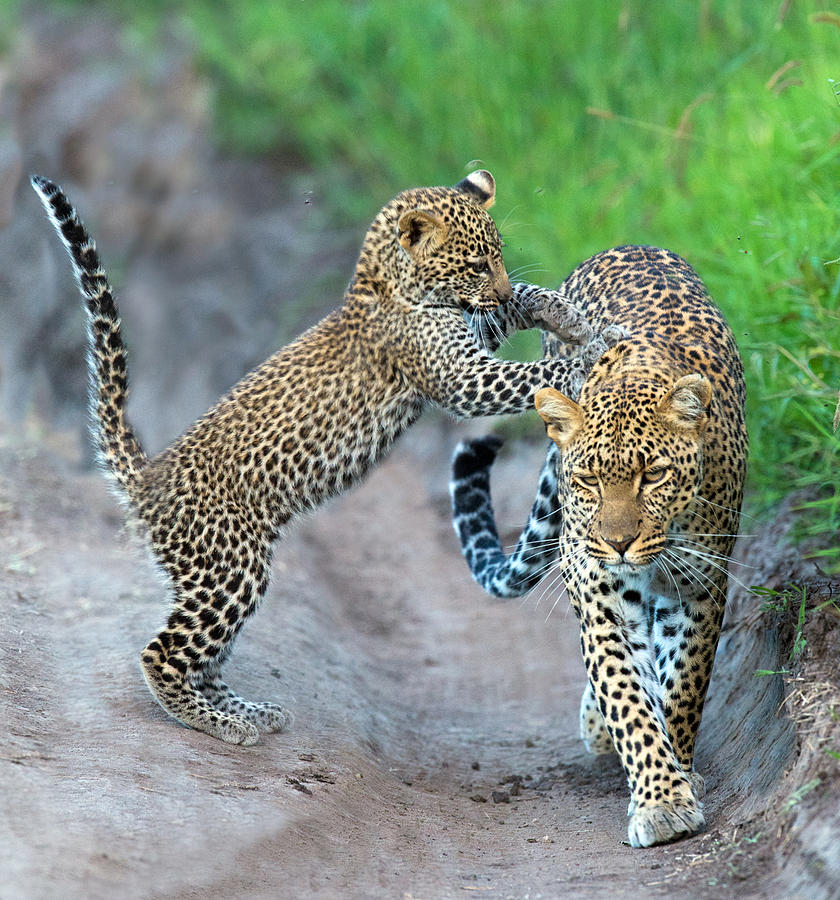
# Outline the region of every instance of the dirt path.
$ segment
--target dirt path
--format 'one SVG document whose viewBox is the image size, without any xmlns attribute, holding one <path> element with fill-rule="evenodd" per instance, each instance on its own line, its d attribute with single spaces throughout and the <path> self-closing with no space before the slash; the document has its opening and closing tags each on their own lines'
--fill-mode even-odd
<svg viewBox="0 0 840 900">
<path fill-rule="evenodd" d="M 2 455 L 0 560 L 3 564 L 2 711 L 6 735 L 0 760 L 2 898 L 77 897 L 270 897 L 365 898 L 721 896 L 721 880 L 686 867 L 685 860 L 702 858 L 710 835 L 643 852 L 624 846 L 627 794 L 617 763 L 588 757 L 574 735 L 582 677 L 575 623 L 562 604 L 546 619 L 553 598 L 494 604 L 469 582 L 442 504 L 449 429 L 432 421 L 421 427 L 366 484 L 304 523 L 277 553 L 274 582 L 263 608 L 241 637 L 228 677 L 247 697 L 282 699 L 297 715 L 293 730 L 242 750 L 179 726 L 155 706 L 140 677 L 137 654 L 161 620 L 163 590 L 153 569 L 120 534 L 120 514 L 96 473 L 81 473 L 65 456 L 6 439 Z M 754 877 L 743 897 L 771 896 Z"/>
</svg>

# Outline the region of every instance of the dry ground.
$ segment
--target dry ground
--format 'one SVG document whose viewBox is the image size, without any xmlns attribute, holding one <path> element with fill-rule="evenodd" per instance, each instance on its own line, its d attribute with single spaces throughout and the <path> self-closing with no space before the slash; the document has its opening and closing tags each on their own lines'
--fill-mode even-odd
<svg viewBox="0 0 840 900">
<path fill-rule="evenodd" d="M 792 722 L 777 713 L 783 690 L 781 678 L 753 678 L 754 668 L 775 668 L 782 629 L 766 627 L 765 615 L 750 609 L 724 635 L 699 749 L 700 768 L 707 775 L 709 832 L 668 847 L 634 850 L 625 845 L 627 791 L 617 763 L 587 756 L 575 735 L 577 705 L 583 681 L 575 623 L 562 601 L 547 618 L 556 594 L 504 604 L 488 600 L 469 580 L 449 526 L 443 493 L 452 426 L 433 420 L 422 424 L 363 486 L 318 513 L 280 547 L 266 604 L 241 636 L 227 676 L 246 697 L 283 700 L 297 715 L 293 730 L 243 750 L 179 726 L 154 704 L 139 674 L 138 653 L 162 621 L 164 589 L 152 567 L 123 532 L 118 509 L 97 474 L 80 470 L 77 452 L 51 434 L 38 444 L 6 433 L 0 455 L 0 563 L 3 567 L 0 706 L 6 736 L 0 754 L 0 897 L 109 897 L 452 898 L 457 897 L 828 897 L 837 871 L 836 830 L 807 839 L 825 846 L 820 854 L 800 845 L 795 812 L 779 810 L 792 789 L 781 781 L 799 757 Z M 524 515 L 541 455 L 537 447 L 501 464 L 499 509 L 512 525 Z M 838 784 L 823 777 L 822 786 L 800 801 L 831 798 Z"/>
</svg>

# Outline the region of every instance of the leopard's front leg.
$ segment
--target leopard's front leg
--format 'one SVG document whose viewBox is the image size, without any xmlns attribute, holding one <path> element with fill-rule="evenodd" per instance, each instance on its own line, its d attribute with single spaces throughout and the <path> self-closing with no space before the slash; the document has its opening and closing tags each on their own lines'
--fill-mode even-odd
<svg viewBox="0 0 840 900">
<path fill-rule="evenodd" d="M 705 824 L 701 805 L 673 747 L 665 722 L 665 709 L 650 642 L 646 604 L 639 590 L 627 587 L 621 580 L 598 566 L 587 576 L 580 574 L 573 578 L 569 587 L 581 627 L 581 649 L 592 691 L 627 777 L 631 795 L 628 835 L 631 846 L 642 847 L 665 843 L 702 830 Z"/>
<path fill-rule="evenodd" d="M 487 349 L 479 345 L 457 309 L 445 306 L 414 310 L 408 318 L 411 327 L 399 335 L 399 341 L 394 343 L 395 364 L 415 390 L 422 396 L 458 416 L 466 418 L 481 416 L 519 413 L 532 408 L 535 394 L 542 387 L 550 385 L 570 396 L 578 396 L 586 375 L 606 345 L 600 338 L 587 344 L 579 356 L 569 359 L 542 359 L 531 362 L 499 360 L 490 355 Z"/>
<path fill-rule="evenodd" d="M 478 345 L 492 354 L 515 332 L 530 329 L 539 329 L 543 331 L 544 356 L 555 361 L 579 357 L 582 364 L 582 372 L 584 376 L 605 352 L 629 334 L 623 326 L 613 323 L 596 332 L 580 310 L 561 292 L 518 281 L 512 285 L 513 297 L 492 310 L 477 309 L 462 314 Z M 577 398 L 583 383 L 583 377 L 577 375 L 570 383 L 570 395 Z M 548 353 L 546 341 L 550 343 L 551 349 Z"/>
<path fill-rule="evenodd" d="M 661 687 L 666 724 L 671 742 L 682 767 L 702 794 L 702 777 L 692 772 L 695 743 L 718 642 L 725 603 L 727 579 L 725 574 L 715 573 L 717 577 L 705 576 L 712 590 L 708 592 L 694 585 L 695 596 L 691 597 L 691 586 L 684 584 L 683 593 L 678 599 L 657 598 L 652 630 L 653 648 L 657 674 Z"/>
</svg>

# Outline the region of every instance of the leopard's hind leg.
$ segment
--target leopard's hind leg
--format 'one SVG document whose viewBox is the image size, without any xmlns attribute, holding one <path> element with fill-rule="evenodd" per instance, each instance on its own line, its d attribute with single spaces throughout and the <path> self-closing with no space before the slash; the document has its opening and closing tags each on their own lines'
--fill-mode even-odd
<svg viewBox="0 0 840 900">
<path fill-rule="evenodd" d="M 249 745 L 255 743 L 260 732 L 278 732 L 289 726 L 292 714 L 278 704 L 247 701 L 232 691 L 221 677 L 221 670 L 232 649 L 232 642 L 245 622 L 254 613 L 267 588 L 272 532 L 224 507 L 210 515 L 205 512 L 159 525 L 153 532 L 153 549 L 169 574 L 174 589 L 175 603 L 166 626 L 144 650 L 140 657 L 146 682 L 162 707 L 182 723 L 230 743 Z"/>
<path fill-rule="evenodd" d="M 579 722 L 580 736 L 588 752 L 593 755 L 603 755 L 612 754 L 616 752 L 613 742 L 591 685 L 588 681 L 581 700 Z"/>
</svg>

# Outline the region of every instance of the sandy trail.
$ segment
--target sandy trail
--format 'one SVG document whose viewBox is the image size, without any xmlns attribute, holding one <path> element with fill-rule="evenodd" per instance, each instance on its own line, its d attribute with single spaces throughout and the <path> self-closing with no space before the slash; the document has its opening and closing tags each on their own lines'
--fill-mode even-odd
<svg viewBox="0 0 840 900">
<path fill-rule="evenodd" d="M 249 748 L 232 747 L 178 725 L 155 706 L 141 679 L 136 656 L 163 617 L 163 589 L 153 568 L 121 533 L 120 513 L 96 473 L 79 472 L 71 459 L 27 445 L 3 449 L 2 551 L 4 564 L 3 707 L 7 735 L 0 763 L 3 802 L 2 897 L 353 897 L 582 897 L 619 896 L 702 896 L 716 892 L 679 870 L 678 862 L 702 837 L 670 847 L 637 852 L 624 845 L 627 795 L 617 762 L 588 757 L 576 737 L 577 706 L 583 681 L 575 620 L 562 603 L 546 618 L 556 594 L 505 604 L 491 602 L 467 578 L 443 503 L 450 428 L 433 421 L 422 425 L 365 484 L 304 523 L 278 550 L 271 589 L 262 609 L 244 631 L 226 675 L 246 697 L 285 701 L 297 715 L 294 728 Z"/>
</svg>

